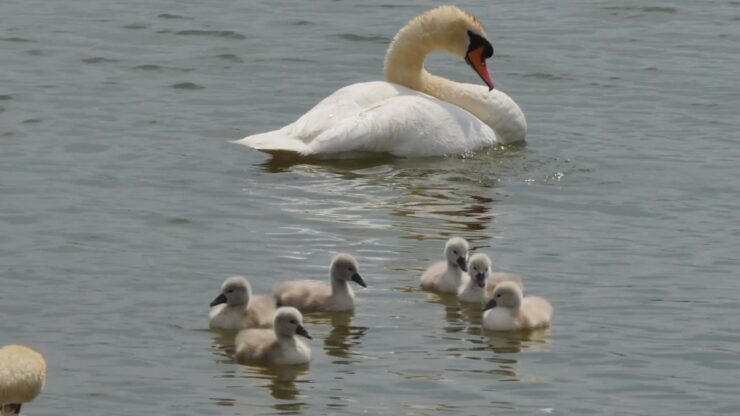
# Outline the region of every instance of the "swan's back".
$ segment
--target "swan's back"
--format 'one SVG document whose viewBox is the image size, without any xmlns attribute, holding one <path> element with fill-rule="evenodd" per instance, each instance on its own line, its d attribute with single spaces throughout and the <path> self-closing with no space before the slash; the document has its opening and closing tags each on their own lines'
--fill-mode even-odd
<svg viewBox="0 0 740 416">
<path fill-rule="evenodd" d="M 236 348 L 236 360 L 243 363 L 260 362 L 265 362 L 270 361 L 270 358 L 276 355 L 280 348 L 277 338 L 274 331 L 270 329 L 248 329 L 239 332 L 235 340 Z"/>
<path fill-rule="evenodd" d="M 447 262 L 443 261 L 439 261 L 434 263 L 427 268 L 423 273 L 421 277 L 421 287 L 426 290 L 431 290 L 435 288 L 438 283 L 443 277 L 446 273 L 448 268 Z"/>
<path fill-rule="evenodd" d="M 326 283 L 313 280 L 298 280 L 285 282 L 278 284 L 274 289 L 273 294 L 275 301 L 278 306 L 292 306 L 303 312 L 320 310 L 328 305 L 332 294 L 331 287 Z"/>
<path fill-rule="evenodd" d="M 42 355 L 32 349 L 18 345 L 8 345 L 0 349 L 0 405 L 6 404 L 20 404 L 29 402 L 35 399 L 42 389 L 46 379 L 47 365 Z"/>
<path fill-rule="evenodd" d="M 534 296 L 524 297 L 518 318 L 521 328 L 533 329 L 546 327 L 550 325 L 552 314 L 552 306 L 547 300 L 541 297 Z"/>
<path fill-rule="evenodd" d="M 245 328 L 272 328 L 274 316 L 276 309 L 274 301 L 270 296 L 264 295 L 256 295 L 251 298 L 244 319 Z"/>
<path fill-rule="evenodd" d="M 295 122 L 279 130 L 247 137 L 236 142 L 243 145 L 267 152 L 288 151 L 306 155 L 363 152 L 386 153 L 398 156 L 428 156 L 446 154 L 458 154 L 476 150 L 493 145 L 497 142 L 497 136 L 491 128 L 461 108 L 420 92 L 398 85 L 380 81 L 349 85 L 339 90 L 322 101 Z"/>
</svg>

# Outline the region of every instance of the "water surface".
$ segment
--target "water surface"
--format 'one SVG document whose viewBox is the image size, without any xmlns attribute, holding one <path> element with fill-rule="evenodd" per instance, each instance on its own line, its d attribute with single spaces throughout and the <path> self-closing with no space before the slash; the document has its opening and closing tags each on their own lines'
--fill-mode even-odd
<svg viewBox="0 0 740 416">
<path fill-rule="evenodd" d="M 564 414 L 739 414 L 740 374 L 739 206 L 740 3 L 732 1 L 654 3 L 473 1 L 461 3 L 485 24 L 497 52 L 491 66 L 497 85 L 521 104 L 529 124 L 529 146 L 486 151 L 472 157 L 312 164 L 278 161 L 226 141 L 288 124 L 329 93 L 347 84 L 380 78 L 385 47 L 398 28 L 431 5 L 424 1 L 394 2 L 70 1 L 4 0 L 0 10 L 0 343 L 28 343 L 44 353 L 50 366 L 46 391 L 25 410 L 31 415 L 240 414 Z M 357 255 L 369 289 L 358 291 L 355 316 L 307 316 L 314 356 L 309 368 L 275 371 L 234 364 L 230 335 L 207 331 L 207 307 L 226 275 L 246 274 L 258 292 L 267 292 L 278 281 L 301 276 L 324 278 L 331 255 L 341 250 Z M 445 239 L 461 235 L 492 256 L 495 270 L 521 273 L 529 293 L 548 297 L 556 309 L 553 329 L 523 336 L 494 336 L 482 333 L 478 311 L 416 289 L 422 268 L 440 257 Z M 465 64 L 441 54 L 431 57 L 429 70 L 459 81 L 480 82 Z"/>
</svg>

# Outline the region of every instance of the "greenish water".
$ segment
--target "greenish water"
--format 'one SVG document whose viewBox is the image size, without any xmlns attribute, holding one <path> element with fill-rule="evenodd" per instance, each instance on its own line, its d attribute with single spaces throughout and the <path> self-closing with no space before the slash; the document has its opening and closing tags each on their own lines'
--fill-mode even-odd
<svg viewBox="0 0 740 416">
<path fill-rule="evenodd" d="M 428 3 L 327 2 L 139 1 L 0 1 L 0 344 L 25 343 L 43 352 L 50 365 L 46 391 L 25 410 L 30 415 L 332 414 L 667 415 L 740 413 L 740 328 L 739 237 L 740 3 L 732 1 L 653 3 L 633 2 L 467 2 L 462 5 L 484 22 L 497 53 L 491 67 L 497 86 L 521 104 L 529 124 L 529 146 L 481 153 L 474 157 L 311 164 L 278 161 L 226 141 L 287 124 L 334 90 L 350 83 L 380 78 L 386 43 L 406 21 L 429 7 Z M 276 371 L 241 366 L 231 361 L 231 335 L 207 331 L 207 307 L 226 275 L 248 275 L 256 292 L 268 292 L 276 282 L 297 277 L 324 278 L 331 255 L 346 250 L 357 256 L 369 289 L 358 291 L 355 315 L 306 317 L 314 356 L 309 368 Z M 555 307 L 553 329 L 525 336 L 492 336 L 481 333 L 479 312 L 416 289 L 422 269 L 441 256 L 444 239 L 461 235 L 492 256 L 495 270 L 521 273 L 529 293 L 547 297 Z M 431 71 L 459 81 L 480 82 L 464 64 L 441 54 L 428 63 Z"/>
</svg>

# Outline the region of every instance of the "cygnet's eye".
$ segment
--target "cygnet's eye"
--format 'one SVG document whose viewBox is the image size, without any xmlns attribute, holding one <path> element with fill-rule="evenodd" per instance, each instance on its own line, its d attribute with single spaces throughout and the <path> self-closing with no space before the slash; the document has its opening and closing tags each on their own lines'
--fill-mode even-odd
<svg viewBox="0 0 740 416">
<path fill-rule="evenodd" d="M 232 293 L 235 291 L 233 289 L 229 289 L 228 288 L 227 293 Z"/>
<path fill-rule="evenodd" d="M 458 251 L 457 250 L 453 250 L 453 254 L 458 254 Z"/>
<path fill-rule="evenodd" d="M 498 298 L 500 298 L 502 295 L 500 293 L 495 296 Z"/>
<path fill-rule="evenodd" d="M 296 320 L 292 319 L 294 320 L 290 320 L 289 323 L 292 324 L 296 324 Z"/>
<path fill-rule="evenodd" d="M 348 271 L 353 272 L 354 272 L 354 268 L 353 267 L 349 267 L 348 270 Z"/>
</svg>

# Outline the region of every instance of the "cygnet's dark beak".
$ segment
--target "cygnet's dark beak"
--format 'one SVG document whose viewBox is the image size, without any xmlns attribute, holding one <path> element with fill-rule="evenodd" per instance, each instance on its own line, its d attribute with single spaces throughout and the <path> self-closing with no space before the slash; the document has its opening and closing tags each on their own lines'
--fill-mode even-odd
<svg viewBox="0 0 740 416">
<path fill-rule="evenodd" d="M 486 277 L 484 273 L 477 273 L 475 277 L 477 285 L 481 288 L 484 288 L 485 286 L 485 277 Z"/>
<path fill-rule="evenodd" d="M 458 257 L 456 262 L 459 267 L 460 267 L 462 271 L 467 272 L 467 264 L 465 258 L 461 256 L 462 257 Z"/>
<path fill-rule="evenodd" d="M 301 325 L 299 325 L 296 330 L 296 334 L 304 337 L 310 340 L 312 340 L 312 338 L 309 334 L 307 330 Z"/>
<path fill-rule="evenodd" d="M 487 302 L 483 309 L 483 311 L 485 311 L 496 307 L 497 305 L 496 301 L 493 298 Z"/>
<path fill-rule="evenodd" d="M 364 288 L 368 287 L 362 278 L 358 273 L 355 273 L 351 278 L 351 280 Z"/>
<path fill-rule="evenodd" d="M 213 307 L 217 305 L 222 304 L 227 302 L 227 300 L 226 296 L 222 293 L 217 297 L 210 303 L 210 307 Z"/>
</svg>

